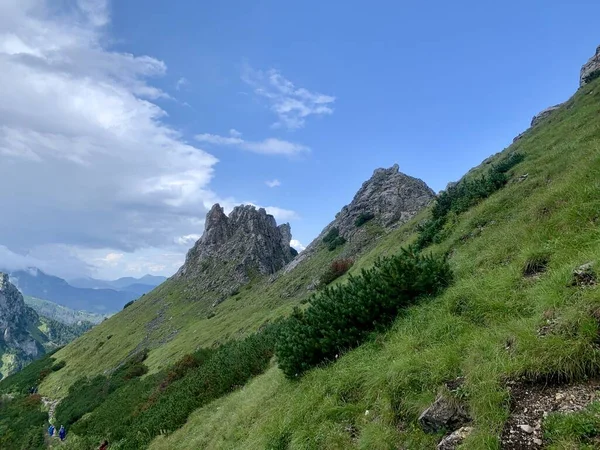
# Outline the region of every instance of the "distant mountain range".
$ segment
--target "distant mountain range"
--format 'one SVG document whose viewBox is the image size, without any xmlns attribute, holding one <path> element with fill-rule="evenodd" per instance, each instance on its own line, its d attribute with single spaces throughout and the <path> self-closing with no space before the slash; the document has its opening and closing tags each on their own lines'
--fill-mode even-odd
<svg viewBox="0 0 600 450">
<path fill-rule="evenodd" d="M 126 303 L 137 298 L 150 291 L 167 278 L 148 275 L 138 279 L 130 277 L 122 278 L 112 281 L 96 280 L 92 278 L 86 278 L 74 280 L 70 283 L 61 278 L 47 274 L 36 268 L 9 272 L 11 281 L 24 295 L 50 301 L 59 305 L 78 311 L 86 311 L 98 314 L 108 314 L 121 310 Z"/>
</svg>

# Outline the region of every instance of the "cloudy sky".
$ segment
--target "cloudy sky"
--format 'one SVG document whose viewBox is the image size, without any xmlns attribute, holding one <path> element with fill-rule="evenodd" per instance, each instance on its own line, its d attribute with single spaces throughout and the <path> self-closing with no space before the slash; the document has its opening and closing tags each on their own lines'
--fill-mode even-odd
<svg viewBox="0 0 600 450">
<path fill-rule="evenodd" d="M 441 2 L 426 7 L 419 2 L 324 2 L 232 1 L 214 2 L 142 0 L 0 0 L 0 268 L 35 267 L 68 278 L 85 275 L 107 278 L 148 273 L 170 275 L 179 267 L 189 246 L 202 234 L 206 211 L 217 201 L 229 209 L 242 202 L 266 207 L 280 223 L 290 221 L 297 248 L 310 242 L 377 167 L 399 163 L 403 172 L 422 178 L 437 191 L 489 155 L 503 149 L 538 110 L 567 99 L 577 88 L 578 70 L 600 42 L 595 21 L 600 5 L 590 2 L 499 2 L 484 7 L 481 1 Z"/>
</svg>

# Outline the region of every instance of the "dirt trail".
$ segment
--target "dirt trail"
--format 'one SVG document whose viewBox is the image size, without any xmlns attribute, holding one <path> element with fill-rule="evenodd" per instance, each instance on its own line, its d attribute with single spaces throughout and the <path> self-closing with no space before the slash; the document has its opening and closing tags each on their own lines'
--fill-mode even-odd
<svg viewBox="0 0 600 450">
<path fill-rule="evenodd" d="M 544 448 L 543 435 L 543 420 L 549 413 L 556 412 L 568 413 L 578 411 L 583 409 L 597 398 L 600 390 L 600 379 L 588 382 L 566 385 L 550 385 L 515 382 L 509 385 L 511 396 L 511 415 L 504 428 L 501 438 L 501 449 L 506 450 L 516 450 L 539 449 Z"/>
</svg>

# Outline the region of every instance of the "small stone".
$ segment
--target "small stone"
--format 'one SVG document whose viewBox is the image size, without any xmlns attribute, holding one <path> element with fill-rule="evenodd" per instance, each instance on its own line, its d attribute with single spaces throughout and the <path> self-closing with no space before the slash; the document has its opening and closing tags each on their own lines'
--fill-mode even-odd
<svg viewBox="0 0 600 450">
<path fill-rule="evenodd" d="M 564 399 L 565 398 L 565 394 L 564 394 L 560 392 L 555 395 L 555 400 L 560 401 Z"/>
<path fill-rule="evenodd" d="M 518 425 L 521 430 L 529 434 L 533 433 L 534 429 L 530 426 L 526 424 L 520 424 L 522 425 Z"/>
<path fill-rule="evenodd" d="M 540 446 L 543 445 L 543 441 L 540 439 L 536 439 L 538 438 L 534 439 L 533 438 L 533 443 L 536 445 Z"/>
</svg>

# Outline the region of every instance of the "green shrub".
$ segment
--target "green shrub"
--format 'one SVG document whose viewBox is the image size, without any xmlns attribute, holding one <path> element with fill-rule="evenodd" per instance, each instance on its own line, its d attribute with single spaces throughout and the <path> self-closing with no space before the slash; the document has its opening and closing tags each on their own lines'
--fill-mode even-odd
<svg viewBox="0 0 600 450">
<path fill-rule="evenodd" d="M 367 213 L 361 213 L 355 221 L 355 225 L 356 227 L 360 227 L 366 223 L 374 218 L 375 216 L 374 214 L 370 212 L 365 212 Z"/>
<path fill-rule="evenodd" d="M 339 230 L 336 226 L 329 231 L 323 239 L 323 242 L 326 244 L 329 251 L 333 251 L 338 247 L 343 245 L 346 243 L 346 239 L 339 234 Z"/>
<path fill-rule="evenodd" d="M 599 69 L 592 72 L 584 78 L 584 83 L 589 83 L 600 77 L 600 69 Z"/>
<path fill-rule="evenodd" d="M 75 423 L 86 414 L 92 411 L 100 405 L 114 392 L 126 384 L 126 383 L 147 373 L 148 369 L 143 363 L 147 356 L 147 349 L 132 356 L 109 377 L 100 375 L 90 379 L 85 378 L 79 380 L 70 387 L 67 397 L 63 399 L 57 407 L 55 416 L 58 422 L 62 425 L 69 426 Z"/>
<path fill-rule="evenodd" d="M 335 240 L 335 239 L 339 237 L 339 230 L 336 226 L 327 233 L 323 239 L 324 243 L 328 244 Z"/>
<path fill-rule="evenodd" d="M 60 370 L 66 366 L 66 361 L 63 360 L 53 365 L 51 368 L 52 371 L 55 372 Z"/>
<path fill-rule="evenodd" d="M 14 398 L 0 397 L 0 448 L 5 449 L 11 449 L 34 450 L 46 448 L 44 441 L 44 429 L 48 419 L 48 414 L 41 411 L 41 397 L 36 394 L 27 396 L 21 395 Z"/>
<path fill-rule="evenodd" d="M 346 243 L 346 239 L 341 236 L 339 236 L 336 238 L 328 244 L 328 250 L 331 251 L 332 251 Z"/>
<path fill-rule="evenodd" d="M 352 259 L 340 259 L 333 261 L 327 270 L 321 277 L 319 281 L 319 286 L 325 286 L 329 284 L 346 273 L 352 266 L 354 262 Z"/>
<path fill-rule="evenodd" d="M 493 166 L 487 173 L 471 180 L 464 180 L 444 191 L 438 196 L 432 210 L 432 219 L 419 226 L 419 235 L 416 242 L 417 248 L 421 249 L 440 240 L 440 232 L 443 228 L 450 213 L 460 214 L 503 187 L 508 181 L 507 172 L 524 159 L 523 154 L 513 153 L 506 158 Z"/>
<path fill-rule="evenodd" d="M 125 379 L 132 367 L 137 367 L 144 357 L 143 353 L 132 358 L 109 378 L 101 377 L 97 380 L 83 380 L 57 408 L 57 418 L 62 422 L 69 423 L 63 407 L 63 402 L 73 408 L 74 403 L 81 403 L 79 409 L 70 415 L 79 417 L 72 426 L 72 431 L 92 446 L 103 439 L 119 443 L 119 449 L 133 449 L 146 448 L 151 440 L 160 433 L 174 431 L 185 423 L 190 413 L 205 404 L 241 386 L 254 376 L 263 372 L 267 367 L 274 351 L 276 325 L 268 325 L 259 332 L 241 341 L 231 342 L 212 349 L 201 349 L 193 354 L 187 355 L 167 370 L 142 378 Z M 89 398 L 101 398 L 99 403 Z"/>
<path fill-rule="evenodd" d="M 394 320 L 401 309 L 410 305 L 420 296 L 433 295 L 450 283 L 452 276 L 446 257 L 422 256 L 413 248 L 405 249 L 397 256 L 378 260 L 371 269 L 363 269 L 359 277 L 350 277 L 347 284 L 328 288 L 312 297 L 310 308 L 304 311 L 296 309 L 280 330 L 277 341 L 276 349 L 279 365 L 288 378 L 293 378 L 321 363 L 334 360 L 339 354 L 361 344 L 373 330 L 387 326 Z"/>
<path fill-rule="evenodd" d="M 128 302 L 124 305 L 123 310 L 127 308 L 135 303 L 135 300 L 133 300 Z"/>
</svg>

